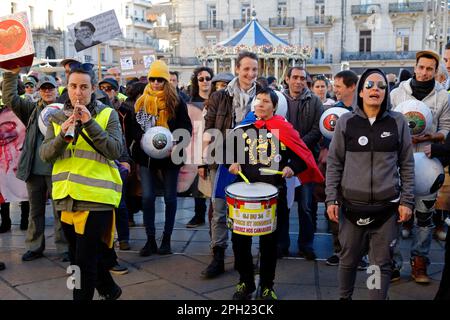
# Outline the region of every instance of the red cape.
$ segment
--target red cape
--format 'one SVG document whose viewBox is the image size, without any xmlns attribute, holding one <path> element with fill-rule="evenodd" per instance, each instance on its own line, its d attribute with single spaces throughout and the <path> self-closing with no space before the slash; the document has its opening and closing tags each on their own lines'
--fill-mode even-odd
<svg viewBox="0 0 450 320">
<path fill-rule="evenodd" d="M 262 120 L 256 120 L 254 124 L 256 128 L 260 129 L 264 126 L 275 135 L 275 137 L 301 158 L 305 163 L 308 168 L 297 175 L 303 185 L 311 182 L 320 183 L 324 182 L 324 178 L 317 165 L 313 155 L 301 138 L 297 130 L 294 129 L 291 123 L 287 122 L 282 116 L 274 115 L 272 118 L 266 121 Z"/>
</svg>

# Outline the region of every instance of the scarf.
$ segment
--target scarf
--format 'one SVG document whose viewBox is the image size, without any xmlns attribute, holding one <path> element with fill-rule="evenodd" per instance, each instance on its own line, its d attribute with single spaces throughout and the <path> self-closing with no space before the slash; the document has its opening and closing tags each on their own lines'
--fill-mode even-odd
<svg viewBox="0 0 450 320">
<path fill-rule="evenodd" d="M 161 126 L 169 129 L 168 123 L 169 117 L 168 107 L 167 109 L 165 101 L 164 91 L 156 91 L 152 90 L 149 83 L 145 88 L 144 92 L 140 98 L 136 101 L 135 108 L 135 112 L 138 113 L 141 111 L 156 118 L 156 126 Z"/>
<path fill-rule="evenodd" d="M 411 80 L 410 84 L 412 91 L 412 96 L 421 101 L 434 89 L 435 85 L 435 80 L 434 78 L 428 81 L 417 81 L 415 77 L 415 75 Z"/>
<path fill-rule="evenodd" d="M 250 109 L 250 105 L 251 101 L 255 96 L 256 92 L 256 81 L 251 88 L 244 92 L 239 86 L 238 77 L 236 77 L 228 84 L 227 89 L 228 93 L 233 97 L 233 120 L 234 124 L 239 123 L 242 121 Z"/>
</svg>

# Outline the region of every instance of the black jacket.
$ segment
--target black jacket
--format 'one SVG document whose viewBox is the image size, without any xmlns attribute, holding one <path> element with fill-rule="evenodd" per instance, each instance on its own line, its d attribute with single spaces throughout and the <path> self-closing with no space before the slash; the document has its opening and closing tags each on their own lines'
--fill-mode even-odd
<svg viewBox="0 0 450 320">
<path fill-rule="evenodd" d="M 130 129 L 126 132 L 126 140 L 129 141 L 130 137 L 127 137 L 130 134 L 133 141 L 131 149 L 131 158 L 137 163 L 143 166 L 154 169 L 159 169 L 181 167 L 182 164 L 177 165 L 172 162 L 170 158 L 162 159 L 155 159 L 148 156 L 142 149 L 140 143 L 144 132 L 134 116 L 132 118 L 132 124 Z M 168 121 L 169 130 L 173 133 L 177 129 L 185 129 L 192 135 L 192 125 L 190 120 L 185 102 L 179 97 L 179 103 L 176 109 L 175 117 L 174 117 Z M 178 141 L 179 144 L 182 141 Z"/>
</svg>

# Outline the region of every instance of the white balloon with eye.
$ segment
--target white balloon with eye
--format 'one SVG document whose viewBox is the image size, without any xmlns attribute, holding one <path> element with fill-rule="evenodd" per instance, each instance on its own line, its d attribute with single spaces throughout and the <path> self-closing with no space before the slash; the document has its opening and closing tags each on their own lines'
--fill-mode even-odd
<svg viewBox="0 0 450 320">
<path fill-rule="evenodd" d="M 48 105 L 43 109 L 39 115 L 38 120 L 38 125 L 41 133 L 45 136 L 46 134 L 47 128 L 50 124 L 50 120 L 53 115 L 57 112 L 63 109 L 64 105 L 60 103 L 54 103 L 49 105 Z"/>
<path fill-rule="evenodd" d="M 344 114 L 351 111 L 341 107 L 332 107 L 326 110 L 325 110 L 321 116 L 319 123 L 320 130 L 323 136 L 331 140 L 334 134 L 335 127 L 339 118 Z"/>
<path fill-rule="evenodd" d="M 415 169 L 415 192 L 414 192 L 416 196 L 423 196 L 435 193 L 442 185 L 444 181 L 445 176 L 443 167 L 441 163 L 438 159 L 434 158 L 428 158 L 424 152 L 418 152 L 414 153 Z"/>
<path fill-rule="evenodd" d="M 407 120 L 411 135 L 414 136 L 426 133 L 431 128 L 433 120 L 433 116 L 431 110 L 426 104 L 421 101 L 411 99 L 398 104 L 394 110 L 403 114 Z"/>
<path fill-rule="evenodd" d="M 151 157 L 155 159 L 162 159 L 166 158 L 170 156 L 173 145 L 173 138 L 172 134 L 169 129 L 159 126 L 155 126 L 157 127 L 152 127 L 146 131 L 141 140 L 141 147 L 146 154 Z"/>
</svg>

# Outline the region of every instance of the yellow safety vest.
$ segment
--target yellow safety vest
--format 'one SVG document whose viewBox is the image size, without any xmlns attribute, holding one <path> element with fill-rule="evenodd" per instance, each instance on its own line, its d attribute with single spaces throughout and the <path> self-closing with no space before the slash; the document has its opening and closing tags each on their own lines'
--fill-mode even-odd
<svg viewBox="0 0 450 320">
<path fill-rule="evenodd" d="M 53 165 L 52 178 L 52 196 L 54 200 L 63 199 L 69 196 L 76 200 L 108 204 L 117 207 L 119 206 L 122 190 L 122 182 L 118 168 L 114 161 L 109 160 L 94 150 L 80 135 L 77 140 L 76 145 L 69 144 L 64 153 Z M 105 131 L 111 113 L 113 109 L 108 107 L 102 110 L 94 119 L 100 126 Z M 60 133 L 61 129 L 60 125 L 53 123 L 55 135 L 56 136 Z M 87 131 L 82 130 L 87 136 Z"/>
</svg>

